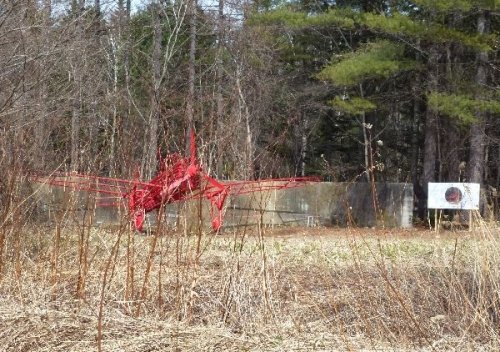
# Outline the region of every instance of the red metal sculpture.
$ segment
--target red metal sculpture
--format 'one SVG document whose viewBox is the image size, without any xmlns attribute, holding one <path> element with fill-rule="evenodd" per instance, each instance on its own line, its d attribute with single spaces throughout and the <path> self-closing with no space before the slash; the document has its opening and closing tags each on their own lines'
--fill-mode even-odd
<svg viewBox="0 0 500 352">
<path fill-rule="evenodd" d="M 196 157 L 195 134 L 191 133 L 190 157 L 184 158 L 176 153 L 168 155 L 164 158 L 160 158 L 158 171 L 155 177 L 147 183 L 139 180 L 127 180 L 83 174 L 54 172 L 49 176 L 43 176 L 37 175 L 33 177 L 34 181 L 51 185 L 65 187 L 80 191 L 95 192 L 126 200 L 126 204 L 132 224 L 136 230 L 142 231 L 145 219 L 145 214 L 161 207 L 162 205 L 178 201 L 203 198 L 211 202 L 212 228 L 217 232 L 222 225 L 223 209 L 226 198 L 230 195 L 240 195 L 255 192 L 276 189 L 284 189 L 301 186 L 311 182 L 318 182 L 319 178 L 311 177 L 281 178 L 250 181 L 234 181 L 221 183 L 205 173 Z M 120 202 L 112 202 L 105 204 L 119 206 Z"/>
</svg>

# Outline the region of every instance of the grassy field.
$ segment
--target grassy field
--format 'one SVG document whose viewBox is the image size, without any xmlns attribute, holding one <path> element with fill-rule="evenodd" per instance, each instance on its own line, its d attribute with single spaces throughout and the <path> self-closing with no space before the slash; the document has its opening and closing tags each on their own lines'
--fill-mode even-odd
<svg viewBox="0 0 500 352">
<path fill-rule="evenodd" d="M 500 351 L 500 249 L 498 228 L 483 225 L 472 232 L 443 231 L 438 234 L 430 230 L 314 229 L 283 228 L 278 230 L 249 228 L 219 235 L 178 233 L 162 228 L 148 236 L 134 234 L 124 228 L 108 230 L 82 226 L 56 226 L 43 228 L 31 226 L 3 226 L 0 239 L 0 350 L 11 351 L 269 351 L 367 351 L 371 350 L 472 351 Z"/>
</svg>

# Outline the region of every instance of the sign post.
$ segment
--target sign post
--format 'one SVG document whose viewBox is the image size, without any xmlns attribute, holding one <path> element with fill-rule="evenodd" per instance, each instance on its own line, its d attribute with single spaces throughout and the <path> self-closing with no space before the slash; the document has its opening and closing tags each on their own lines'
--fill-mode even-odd
<svg viewBox="0 0 500 352">
<path fill-rule="evenodd" d="M 476 183 L 428 183 L 428 200 L 427 205 L 428 209 L 435 209 L 435 229 L 438 230 L 438 222 L 437 211 L 444 209 L 469 210 L 469 229 L 472 229 L 472 210 L 479 210 L 480 190 L 480 184 Z"/>
</svg>

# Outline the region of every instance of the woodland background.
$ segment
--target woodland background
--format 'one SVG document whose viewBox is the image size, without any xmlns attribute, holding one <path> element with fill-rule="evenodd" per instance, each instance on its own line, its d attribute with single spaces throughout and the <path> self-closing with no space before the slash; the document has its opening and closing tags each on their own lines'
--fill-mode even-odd
<svg viewBox="0 0 500 352">
<path fill-rule="evenodd" d="M 282 1 L 220 0 L 209 3 L 200 0 L 148 1 L 133 3 L 129 0 L 104 1 L 66 0 L 1 0 L 0 5 L 0 174 L 0 198 L 8 197 L 12 174 L 21 175 L 28 171 L 64 169 L 130 179 L 138 169 L 145 179 L 155 172 L 158 151 L 187 153 L 188 131 L 195 127 L 200 156 L 207 171 L 218 179 L 249 179 L 274 176 L 319 175 L 326 181 L 380 181 L 412 183 L 421 205 L 425 199 L 425 184 L 432 181 L 465 181 L 482 183 L 491 205 L 498 207 L 497 191 L 500 187 L 500 107 L 498 51 L 499 0 L 331 1 Z"/>
</svg>

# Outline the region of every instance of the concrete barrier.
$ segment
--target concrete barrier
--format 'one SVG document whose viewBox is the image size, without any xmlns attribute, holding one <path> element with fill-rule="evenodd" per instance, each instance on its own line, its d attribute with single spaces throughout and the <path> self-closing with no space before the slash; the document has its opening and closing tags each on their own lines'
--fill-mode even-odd
<svg viewBox="0 0 500 352">
<path fill-rule="evenodd" d="M 399 183 L 379 183 L 375 184 L 377 211 L 375 209 L 370 184 L 366 183 L 338 183 L 322 182 L 298 188 L 260 192 L 244 196 L 229 197 L 226 203 L 224 222 L 226 228 L 245 225 L 253 225 L 261 222 L 267 225 L 314 226 L 318 225 L 331 226 L 349 226 L 372 227 L 378 226 L 407 228 L 412 226 L 413 202 L 413 188 L 411 184 Z M 70 192 L 57 187 L 41 186 L 36 197 L 43 219 L 52 219 L 64 209 L 70 209 L 74 219 L 78 221 L 89 215 L 89 210 L 92 210 L 92 222 L 96 225 L 116 224 L 126 220 L 126 208 L 94 207 L 100 201 L 95 195 L 84 192 Z M 200 214 L 203 228 L 210 226 L 210 210 L 207 202 L 200 200 L 166 205 L 164 212 L 164 219 L 170 225 L 187 224 L 198 227 Z M 151 224 L 155 224 L 157 214 L 151 213 L 147 221 Z M 199 209 L 200 203 L 202 207 L 201 214 Z"/>
<path fill-rule="evenodd" d="M 251 195 L 256 199 L 236 197 L 229 202 L 226 214 L 226 224 L 238 223 L 239 219 L 245 217 L 240 214 L 245 211 L 254 218 L 262 212 L 264 223 L 273 225 L 291 225 L 312 226 L 316 225 L 337 226 L 357 226 L 368 227 L 379 226 L 407 228 L 412 226 L 413 202 L 413 188 L 411 184 L 393 183 L 376 183 L 376 196 L 377 212 L 375 209 L 370 184 L 366 183 L 324 183 L 312 184 L 303 187 L 277 191 L 266 192 L 259 196 Z"/>
</svg>

